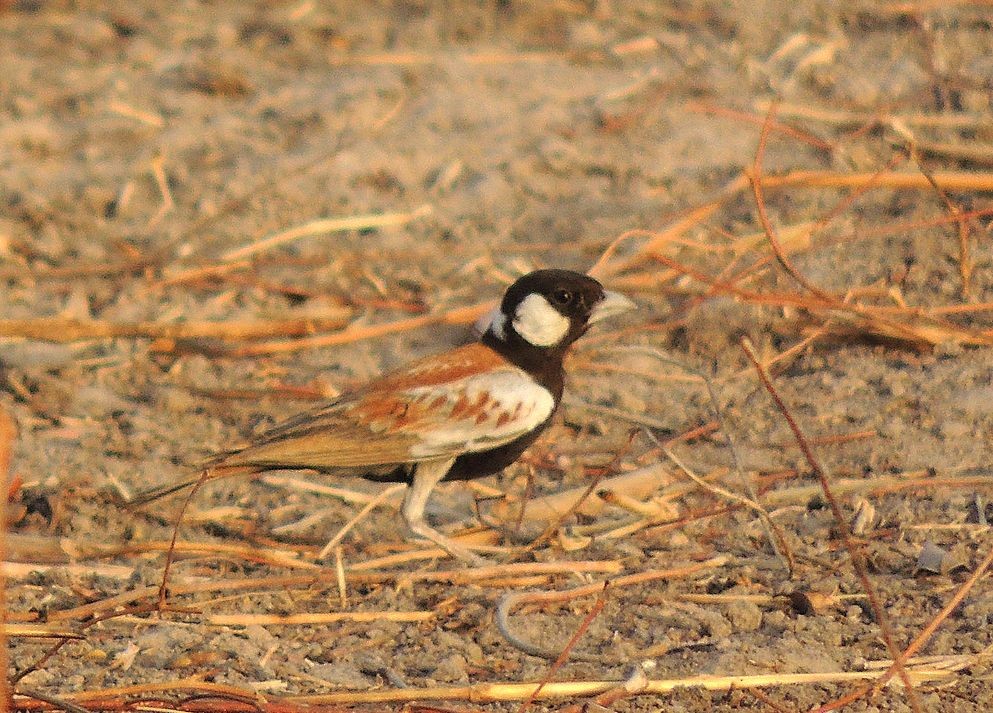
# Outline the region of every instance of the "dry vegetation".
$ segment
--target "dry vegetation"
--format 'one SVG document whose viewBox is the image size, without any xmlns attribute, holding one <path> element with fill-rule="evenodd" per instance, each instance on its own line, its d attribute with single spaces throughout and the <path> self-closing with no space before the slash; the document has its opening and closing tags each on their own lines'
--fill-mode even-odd
<svg viewBox="0 0 993 713">
<path fill-rule="evenodd" d="M 991 700 L 990 470 L 993 265 L 993 88 L 976 75 L 969 54 L 993 53 L 988 17 L 971 3 L 925 2 L 802 8 L 832 15 L 795 32 L 702 3 L 663 8 L 557 2 L 536 15 L 511 3 L 482 4 L 460 22 L 428 4 L 400 3 L 338 15 L 309 4 L 192 11 L 191 42 L 238 29 L 231 53 L 167 65 L 161 106 L 152 91 L 131 100 L 77 91 L 100 127 L 95 157 L 113 156 L 119 134 L 144 158 L 94 169 L 62 108 L 70 91 L 56 82 L 53 97 L 9 102 L 22 170 L 4 164 L 8 216 L 0 225 L 0 350 L 0 473 L 10 473 L 3 552 L 10 684 L 16 710 L 140 710 L 309 712 L 433 703 L 583 710 L 580 697 L 612 709 L 754 710 L 974 710 Z M 407 544 L 394 516 L 399 489 L 280 473 L 211 490 L 157 512 L 130 512 L 120 504 L 138 487 L 186 474 L 199 457 L 244 435 L 248 420 L 296 411 L 411 356 L 458 342 L 515 273 L 550 264 L 585 269 L 644 306 L 637 319 L 588 337 L 572 357 L 564 420 L 505 476 L 457 487 L 474 498 L 445 504 L 470 523 L 459 536 L 491 554 L 491 567 L 454 567 L 440 550 Z M 141 77 L 140 62 L 118 46 L 146 36 L 152 59 L 169 48 L 150 9 L 131 14 L 0 4 L 4 33 L 81 31 L 83 52 L 38 51 L 33 68 L 88 62 Z M 879 46 L 909 32 L 924 76 L 900 95 L 858 103 L 839 88 Z M 555 89 L 534 136 L 524 114 L 505 129 L 454 103 L 451 80 L 513 112 L 543 101 L 529 74 L 548 82 L 596 74 L 568 101 Z M 256 122 L 283 116 L 281 141 L 234 122 L 209 140 L 176 128 L 184 119 L 241 113 Z M 316 97 L 346 104 L 362 125 L 319 118 L 306 83 L 330 68 L 343 69 Z M 710 94 L 687 75 L 661 75 L 673 57 L 742 95 Z M 462 137 L 453 157 L 438 159 L 446 115 Z M 294 63 L 303 77 L 279 95 L 280 61 Z M 42 184 L 56 155 L 77 173 Z M 722 67 L 705 52 L 730 47 L 741 64 Z M 405 41 L 388 40 L 402 16 L 417 25 Z M 505 158 L 490 165 L 471 149 L 475 142 Z M 288 52 L 266 65 L 252 63 L 261 52 Z M 504 172 L 504 184 L 488 184 L 485 167 Z M 539 159 L 511 163 L 528 146 Z"/>
</svg>

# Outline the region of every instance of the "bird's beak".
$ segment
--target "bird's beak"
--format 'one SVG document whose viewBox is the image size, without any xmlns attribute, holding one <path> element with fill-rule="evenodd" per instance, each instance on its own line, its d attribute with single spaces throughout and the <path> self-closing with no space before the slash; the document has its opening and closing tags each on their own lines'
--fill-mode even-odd
<svg viewBox="0 0 993 713">
<path fill-rule="evenodd" d="M 622 294 L 608 290 L 604 292 L 604 298 L 595 305 L 588 320 L 588 324 L 592 324 L 602 320 L 633 309 L 636 309 L 637 305 L 631 300 Z"/>
</svg>

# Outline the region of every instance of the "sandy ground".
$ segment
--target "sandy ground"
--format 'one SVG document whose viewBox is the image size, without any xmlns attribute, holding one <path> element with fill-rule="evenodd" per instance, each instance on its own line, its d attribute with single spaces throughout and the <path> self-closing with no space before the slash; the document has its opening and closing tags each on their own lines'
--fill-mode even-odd
<svg viewBox="0 0 993 713">
<path fill-rule="evenodd" d="M 641 664 L 649 677 L 856 672 L 892 657 L 816 480 L 738 344 L 744 335 L 773 367 L 778 387 L 836 483 L 846 521 L 860 507 L 874 510 L 855 535 L 894 647 L 902 650 L 939 612 L 990 551 L 993 368 L 988 347 L 989 311 L 950 311 L 927 337 L 894 334 L 801 302 L 814 296 L 771 260 L 752 193 L 723 190 L 754 162 L 769 99 L 782 100 L 761 161 L 766 174 L 813 171 L 871 175 L 887 166 L 922 177 L 904 150 L 912 137 L 927 171 L 979 175 L 990 164 L 993 42 L 988 8 L 963 4 L 794 3 L 518 2 L 243 3 L 65 4 L 26 1 L 0 4 L 0 319 L 5 319 L 0 345 L 0 404 L 21 426 L 13 452 L 12 524 L 8 608 L 11 619 L 86 631 L 18 681 L 19 688 L 60 696 L 109 687 L 193 678 L 270 696 L 542 680 L 552 663 L 513 647 L 494 626 L 496 604 L 509 591 L 564 590 L 613 577 L 723 559 L 685 577 L 612 588 L 555 680 L 621 680 Z M 482 483 L 518 498 L 553 493 L 658 463 L 650 521 L 620 537 L 604 535 L 635 518 L 619 506 L 569 517 L 558 534 L 519 562 L 596 562 L 602 571 L 456 582 L 403 581 L 404 574 L 450 569 L 449 562 L 407 558 L 378 579 L 356 575 L 377 558 L 410 550 L 392 504 L 376 509 L 342 541 L 342 564 L 353 577 L 342 603 L 332 560 L 309 582 L 273 578 L 312 575 L 317 551 L 362 505 L 271 480 L 215 484 L 196 497 L 179 540 L 211 547 L 177 556 L 169 603 L 188 610 L 150 617 L 155 595 L 136 596 L 126 609 L 79 606 L 160 583 L 166 542 L 179 500 L 138 513 L 120 506 L 120 495 L 189 475 L 200 458 L 403 361 L 470 339 L 467 320 L 394 330 L 385 336 L 272 352 L 273 333 L 264 340 L 150 337 L 156 326 L 317 321 L 360 329 L 493 300 L 513 277 L 540 265 L 587 270 L 615 237 L 633 230 L 612 264 L 643 256 L 647 241 L 711 199 L 719 203 L 656 251 L 697 271 L 694 278 L 649 258 L 604 275 L 640 303 L 639 314 L 588 337 L 573 359 L 563 417 L 520 465 Z M 799 273 L 819 290 L 879 307 L 967 305 L 993 302 L 989 218 L 963 222 L 973 271 L 964 294 L 959 229 L 942 197 L 921 181 L 909 190 L 876 185 L 866 192 L 799 185 L 767 191 L 767 211 Z M 650 440 L 675 438 L 714 419 L 703 383 L 673 364 L 616 347 L 638 345 L 711 375 L 739 461 L 784 537 L 794 568 L 774 553 L 755 511 L 694 483 Z M 918 684 L 920 711 L 973 711 L 991 702 L 992 588 L 985 576 L 919 651 L 919 656 L 963 656 L 955 675 Z M 807 710 L 841 697 L 858 684 L 826 682 L 729 692 L 688 690 L 609 703 L 616 710 Z M 517 609 L 510 618 L 519 635 L 559 652 L 593 609 L 596 595 L 556 605 Z M 723 436 L 706 430 L 673 446 L 677 458 L 725 489 L 746 495 Z M 337 612 L 433 612 L 427 620 L 228 626 L 214 615 Z M 473 526 L 472 489 L 454 484 L 436 498 L 436 521 Z M 235 252 L 312 220 L 355 216 L 361 229 L 319 233 Z M 25 671 L 52 643 L 14 638 L 10 670 Z M 990 199 L 969 181 L 946 193 L 955 210 L 982 210 Z M 906 693 L 891 687 L 849 710 L 911 710 Z M 737 287 L 777 297 L 765 303 L 700 282 L 751 267 Z M 543 524 L 509 518 L 499 544 L 527 542 Z M 140 323 L 142 336 L 96 337 L 93 326 Z M 67 323 L 35 323 L 43 316 L 76 321 L 92 331 L 61 343 Z M 247 579 L 263 581 L 254 591 L 190 587 Z M 307 480 L 373 494 L 380 485 Z M 921 569 L 926 542 L 948 553 Z M 378 228 L 362 215 L 394 216 Z M 23 339 L 31 323 L 48 339 Z M 120 615 L 96 625 L 93 612 Z"/>
</svg>

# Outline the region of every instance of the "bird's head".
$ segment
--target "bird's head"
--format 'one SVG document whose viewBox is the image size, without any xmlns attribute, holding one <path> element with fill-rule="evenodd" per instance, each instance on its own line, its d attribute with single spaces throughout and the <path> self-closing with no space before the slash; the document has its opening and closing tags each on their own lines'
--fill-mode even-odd
<svg viewBox="0 0 993 713">
<path fill-rule="evenodd" d="M 508 288 L 499 306 L 490 316 L 485 337 L 498 340 L 510 347 L 520 347 L 554 351 L 563 350 L 585 333 L 589 326 L 606 318 L 634 308 L 635 304 L 625 296 L 605 289 L 597 280 L 581 273 L 555 269 L 546 269 L 532 272 L 520 278 Z"/>
</svg>

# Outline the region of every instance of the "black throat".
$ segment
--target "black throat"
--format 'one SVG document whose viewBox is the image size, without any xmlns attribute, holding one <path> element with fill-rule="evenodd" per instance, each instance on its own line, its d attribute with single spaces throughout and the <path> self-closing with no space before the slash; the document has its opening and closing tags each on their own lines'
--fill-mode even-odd
<svg viewBox="0 0 993 713">
<path fill-rule="evenodd" d="M 526 372 L 553 395 L 557 407 L 563 393 L 564 383 L 564 373 L 563 360 L 567 347 L 545 348 L 534 346 L 522 338 L 512 329 L 506 329 L 506 340 L 498 337 L 488 329 L 481 339 L 482 343 L 495 351 L 512 363 Z"/>
</svg>

